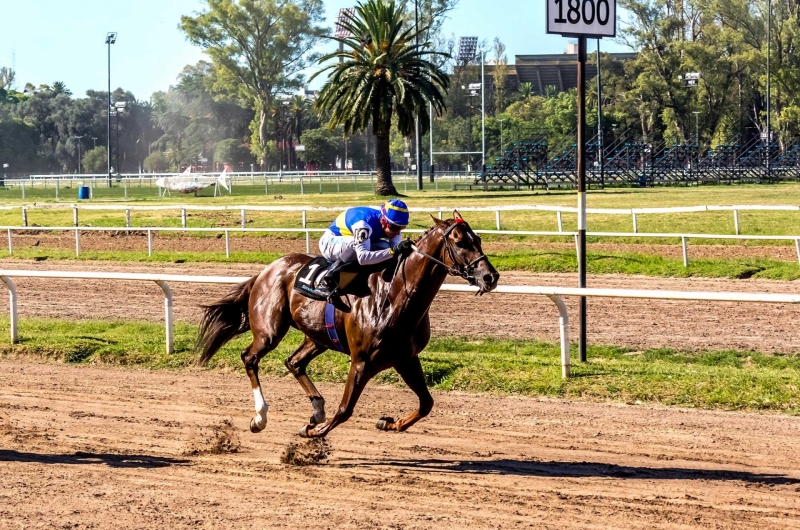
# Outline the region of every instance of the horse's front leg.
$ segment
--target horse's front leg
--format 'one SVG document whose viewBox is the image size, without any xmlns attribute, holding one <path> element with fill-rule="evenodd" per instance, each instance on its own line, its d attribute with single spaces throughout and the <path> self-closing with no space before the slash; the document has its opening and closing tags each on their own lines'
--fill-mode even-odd
<svg viewBox="0 0 800 530">
<path fill-rule="evenodd" d="M 325 422 L 316 426 L 310 425 L 304 426 L 300 431 L 300 436 L 305 437 L 323 437 L 331 430 L 339 424 L 348 420 L 351 416 L 356 404 L 368 381 L 372 378 L 374 374 L 371 368 L 364 362 L 352 362 L 341 403 L 336 413 L 332 418 Z"/>
<path fill-rule="evenodd" d="M 393 418 L 387 417 L 380 418 L 376 424 L 376 428 L 387 431 L 391 430 L 404 431 L 421 419 L 429 414 L 433 407 L 434 401 L 427 387 L 424 374 L 419 357 L 415 356 L 411 356 L 395 366 L 397 372 L 408 386 L 417 396 L 419 400 L 419 406 L 417 410 L 396 422 Z"/>
</svg>

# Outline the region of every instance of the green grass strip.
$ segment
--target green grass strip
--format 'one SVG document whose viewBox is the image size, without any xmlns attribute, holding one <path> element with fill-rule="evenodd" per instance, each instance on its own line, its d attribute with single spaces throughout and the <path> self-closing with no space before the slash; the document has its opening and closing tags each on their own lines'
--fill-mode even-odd
<svg viewBox="0 0 800 530">
<path fill-rule="evenodd" d="M 589 346 L 589 362 L 572 364 L 572 378 L 562 380 L 558 345 L 534 341 L 440 337 L 433 339 L 421 356 L 429 386 L 436 389 L 532 396 L 549 396 L 636 403 L 640 402 L 711 409 L 777 411 L 792 414 L 800 414 L 800 357 L 793 355 L 766 355 L 753 351 L 717 351 L 689 353 L 666 349 L 637 351 L 613 346 Z M 181 369 L 193 365 L 196 356 L 193 350 L 196 327 L 179 323 L 175 328 L 175 354 L 168 355 L 165 351 L 163 326 L 152 323 L 89 321 L 79 323 L 27 318 L 20 322 L 20 344 L 0 344 L 0 356 L 22 355 L 75 364 L 103 364 L 161 369 Z M 328 351 L 312 363 L 309 374 L 318 381 L 345 382 L 349 367 L 348 357 Z M 293 330 L 277 349 L 261 360 L 262 371 L 273 376 L 288 376 L 282 361 L 301 343 L 301 334 Z M 226 345 L 212 360 L 211 367 L 243 371 L 239 353 L 250 342 L 248 333 Z M 379 383 L 403 385 L 391 369 L 375 378 Z M 8 337 L 8 319 L 0 319 L 0 335 Z"/>
<path fill-rule="evenodd" d="M 684 267 L 681 259 L 673 259 L 642 253 L 608 252 L 598 252 L 588 251 L 587 256 L 587 269 L 590 274 L 616 274 L 643 275 L 657 277 L 692 277 L 740 279 L 755 278 L 790 281 L 800 279 L 800 267 L 795 261 L 782 261 L 764 258 L 700 259 L 690 259 L 689 267 Z M 127 262 L 192 263 L 202 262 L 225 263 L 249 263 L 268 264 L 283 254 L 274 252 L 231 252 L 231 257 L 227 258 L 224 252 L 188 252 L 154 251 L 152 256 L 148 256 L 146 251 L 82 251 L 80 257 L 76 258 L 74 251 L 66 249 L 46 249 L 35 247 L 15 249 L 13 257 L 0 258 L 0 268 L 3 262 L 16 259 L 51 260 L 71 260 Z M 519 271 L 561 273 L 577 273 L 577 260 L 573 250 L 512 250 L 488 254 L 493 265 L 500 271 Z"/>
</svg>

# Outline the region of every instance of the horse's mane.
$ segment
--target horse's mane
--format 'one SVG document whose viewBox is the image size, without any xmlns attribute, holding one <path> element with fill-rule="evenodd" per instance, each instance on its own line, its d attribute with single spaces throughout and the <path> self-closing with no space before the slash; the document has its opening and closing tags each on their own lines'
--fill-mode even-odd
<svg viewBox="0 0 800 530">
<path fill-rule="evenodd" d="M 414 242 L 415 245 L 419 245 L 429 234 L 437 228 L 437 227 L 436 223 L 434 225 L 421 234 Z M 446 218 L 445 223 L 450 224 L 452 220 Z"/>
</svg>

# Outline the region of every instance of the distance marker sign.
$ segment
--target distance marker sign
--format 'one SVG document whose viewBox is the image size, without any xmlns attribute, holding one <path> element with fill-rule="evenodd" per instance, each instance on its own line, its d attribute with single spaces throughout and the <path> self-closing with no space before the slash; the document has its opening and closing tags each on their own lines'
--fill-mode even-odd
<svg viewBox="0 0 800 530">
<path fill-rule="evenodd" d="M 584 36 L 590 38 L 615 37 L 616 33 L 616 0 L 546 0 L 547 33 L 560 34 L 566 36 Z"/>
</svg>

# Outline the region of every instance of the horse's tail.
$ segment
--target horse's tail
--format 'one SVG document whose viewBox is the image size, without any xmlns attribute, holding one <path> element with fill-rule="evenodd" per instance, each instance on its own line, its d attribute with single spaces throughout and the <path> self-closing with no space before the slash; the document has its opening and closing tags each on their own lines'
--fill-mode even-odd
<svg viewBox="0 0 800 530">
<path fill-rule="evenodd" d="M 203 349 L 198 361 L 198 365 L 204 366 L 222 346 L 235 337 L 251 329 L 248 316 L 248 303 L 252 287 L 257 277 L 255 276 L 250 279 L 238 285 L 226 296 L 213 304 L 201 306 L 204 311 L 200 326 L 197 345 L 197 349 Z"/>
</svg>

